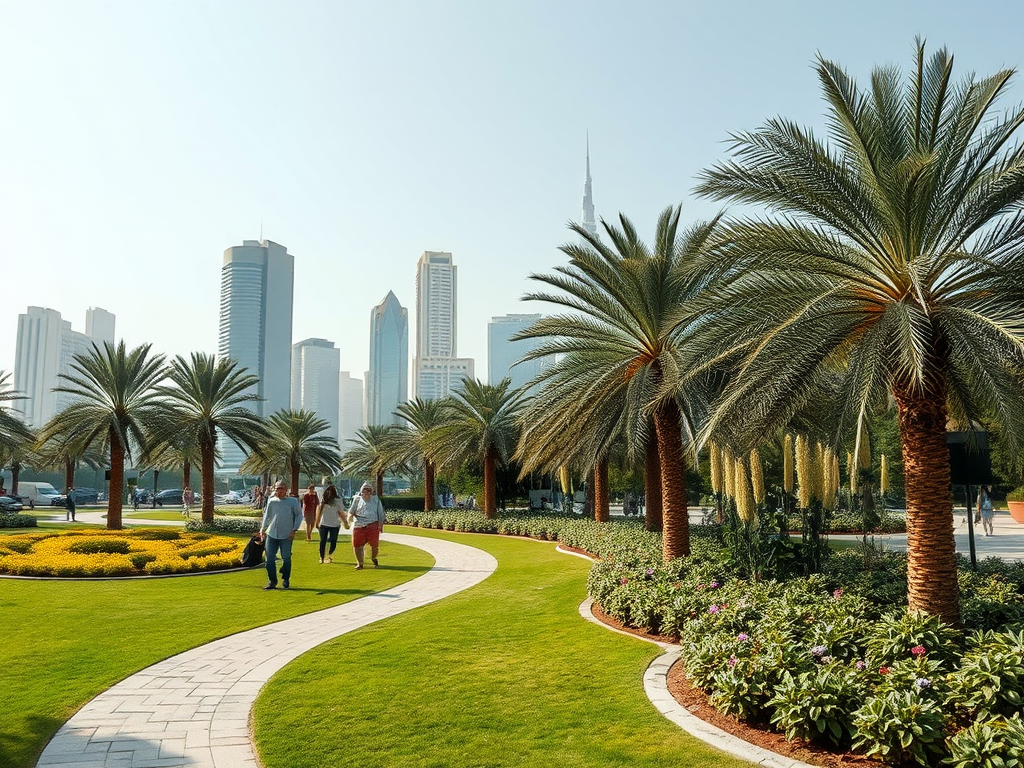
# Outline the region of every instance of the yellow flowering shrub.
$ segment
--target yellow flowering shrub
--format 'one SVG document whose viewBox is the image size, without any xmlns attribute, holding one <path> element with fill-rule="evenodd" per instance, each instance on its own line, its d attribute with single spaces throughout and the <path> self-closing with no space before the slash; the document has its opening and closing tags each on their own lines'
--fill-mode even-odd
<svg viewBox="0 0 1024 768">
<path fill-rule="evenodd" d="M 229 537 L 202 533 L 189 533 L 174 529 L 149 529 L 123 531 L 77 530 L 62 532 L 46 532 L 0 537 L 0 573 L 25 576 L 45 576 L 66 578 L 156 575 L 203 572 L 238 567 L 246 542 Z"/>
</svg>

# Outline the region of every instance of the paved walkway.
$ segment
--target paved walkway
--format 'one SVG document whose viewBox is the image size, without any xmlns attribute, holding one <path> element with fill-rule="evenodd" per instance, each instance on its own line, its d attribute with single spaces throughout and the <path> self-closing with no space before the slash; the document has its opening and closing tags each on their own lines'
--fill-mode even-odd
<svg viewBox="0 0 1024 768">
<path fill-rule="evenodd" d="M 325 610 L 289 619 L 224 638 L 166 659 L 122 681 L 87 704 L 64 725 L 46 747 L 36 765 L 89 768 L 258 768 L 249 731 L 250 713 L 259 691 L 277 671 L 305 652 L 344 633 L 457 593 L 486 579 L 498 565 L 492 556 L 475 548 L 443 540 L 385 532 L 384 540 L 422 549 L 435 557 L 435 566 L 424 575 L 392 589 Z"/>
</svg>

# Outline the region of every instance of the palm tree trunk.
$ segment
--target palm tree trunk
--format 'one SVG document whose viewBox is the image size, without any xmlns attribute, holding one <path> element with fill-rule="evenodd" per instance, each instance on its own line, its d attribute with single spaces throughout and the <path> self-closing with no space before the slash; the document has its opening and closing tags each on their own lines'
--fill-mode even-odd
<svg viewBox="0 0 1024 768">
<path fill-rule="evenodd" d="M 191 487 L 191 460 L 186 460 L 183 465 L 182 480 L 183 488 Z"/>
<path fill-rule="evenodd" d="M 661 488 L 663 511 L 663 561 L 668 562 L 673 559 L 690 555 L 688 507 L 686 488 L 686 462 L 682 439 L 680 412 L 675 400 L 670 400 L 654 414 L 654 419 L 661 474 Z"/>
<path fill-rule="evenodd" d="M 433 464 L 430 460 L 425 458 L 424 463 L 424 511 L 429 512 L 433 509 L 434 503 L 435 469 Z"/>
<path fill-rule="evenodd" d="M 484 488 L 484 514 L 486 519 L 493 519 L 496 515 L 497 505 L 496 482 L 496 474 L 497 452 L 493 445 L 488 445 L 485 453 L 484 466 L 484 476 L 483 480 Z"/>
<path fill-rule="evenodd" d="M 377 488 L 376 491 L 378 498 L 383 497 L 383 490 L 384 472 L 378 472 L 376 476 L 376 484 Z"/>
<path fill-rule="evenodd" d="M 908 609 L 939 616 L 952 626 L 960 626 L 960 615 L 953 521 L 950 466 L 946 437 L 947 412 L 945 402 L 945 380 L 924 392 L 916 391 L 910 386 L 896 386 L 894 393 L 897 405 L 904 466 L 906 500 Z"/>
<path fill-rule="evenodd" d="M 203 438 L 200 445 L 201 463 L 201 487 L 202 507 L 201 518 L 204 523 L 212 523 L 214 519 L 214 504 L 215 485 L 214 481 L 215 461 L 215 437 L 208 440 Z"/>
<path fill-rule="evenodd" d="M 125 450 L 116 433 L 111 430 L 110 435 L 110 463 L 111 469 L 107 516 L 107 530 L 122 530 L 122 516 Z"/>
<path fill-rule="evenodd" d="M 594 514 L 596 522 L 608 522 L 610 518 L 610 509 L 608 475 L 608 459 L 606 457 L 599 460 L 594 467 Z"/>
<path fill-rule="evenodd" d="M 645 527 L 647 531 L 658 532 L 663 531 L 663 517 L 661 486 L 661 470 L 656 437 L 652 434 L 648 438 L 645 450 L 644 486 L 645 500 Z"/>
<path fill-rule="evenodd" d="M 21 463 L 15 459 L 11 465 L 12 475 L 11 494 L 17 495 L 20 475 Z"/>
<path fill-rule="evenodd" d="M 299 499 L 300 465 L 296 462 L 295 462 L 290 464 L 291 495 Z"/>
</svg>

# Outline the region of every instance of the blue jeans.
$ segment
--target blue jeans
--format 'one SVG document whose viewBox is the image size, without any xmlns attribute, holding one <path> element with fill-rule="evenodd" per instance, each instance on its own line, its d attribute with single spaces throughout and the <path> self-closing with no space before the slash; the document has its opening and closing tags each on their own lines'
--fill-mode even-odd
<svg viewBox="0 0 1024 768">
<path fill-rule="evenodd" d="M 319 546 L 320 560 L 324 559 L 326 546 L 329 540 L 330 545 L 329 554 L 332 556 L 336 548 L 340 527 L 336 526 L 319 526 Z"/>
<path fill-rule="evenodd" d="M 277 585 L 276 559 L 278 551 L 280 551 L 282 562 L 280 573 L 284 581 L 289 582 L 291 570 L 292 538 L 280 539 L 265 536 L 266 567 L 269 581 L 272 585 Z"/>
</svg>

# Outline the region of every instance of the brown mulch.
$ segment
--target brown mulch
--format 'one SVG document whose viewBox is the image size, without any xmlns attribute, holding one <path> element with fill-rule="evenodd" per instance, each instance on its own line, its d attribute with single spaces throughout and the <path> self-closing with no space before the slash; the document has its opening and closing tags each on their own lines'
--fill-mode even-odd
<svg viewBox="0 0 1024 768">
<path fill-rule="evenodd" d="M 787 757 L 827 768 L 863 768 L 870 766 L 877 768 L 878 762 L 865 757 L 844 752 L 835 752 L 812 745 L 787 741 L 782 734 L 751 724 L 742 722 L 715 709 L 709 702 L 707 694 L 691 686 L 686 677 L 683 664 L 680 660 L 672 666 L 667 677 L 668 690 L 678 703 L 692 714 L 717 727 L 749 743 Z M 608 615 L 595 603 L 592 608 L 593 615 L 604 623 L 621 631 L 661 642 L 676 643 L 678 638 L 654 635 L 622 624 Z"/>
</svg>

